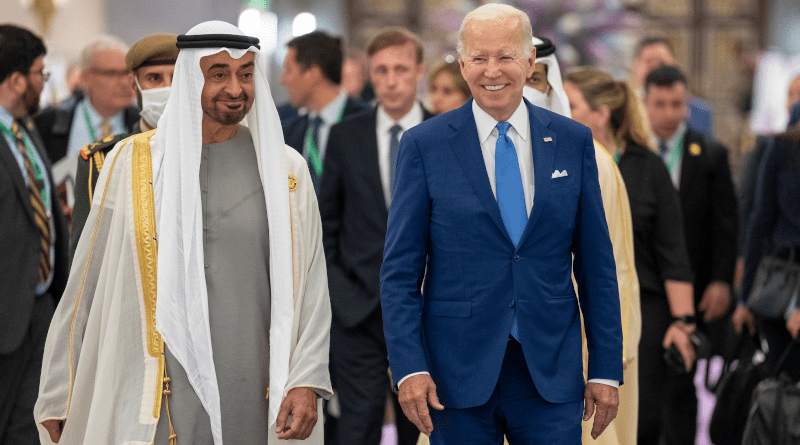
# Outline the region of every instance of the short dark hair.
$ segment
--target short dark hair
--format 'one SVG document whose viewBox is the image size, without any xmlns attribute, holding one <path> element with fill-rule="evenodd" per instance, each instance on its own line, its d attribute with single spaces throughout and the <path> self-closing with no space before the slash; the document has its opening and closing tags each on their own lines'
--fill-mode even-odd
<svg viewBox="0 0 800 445">
<path fill-rule="evenodd" d="M 670 53 L 674 54 L 674 50 L 669 40 L 663 37 L 646 37 L 639 42 L 636 48 L 635 55 L 638 58 L 642 51 L 647 47 L 654 45 L 664 45 L 669 49 Z"/>
<path fill-rule="evenodd" d="M 46 49 L 42 40 L 28 30 L 11 24 L 0 25 L 0 83 L 4 82 L 9 76 L 15 72 L 19 72 L 27 76 L 34 62 L 37 58 L 46 54 Z"/>
<path fill-rule="evenodd" d="M 377 52 L 392 46 L 403 45 L 407 43 L 411 43 L 415 46 L 416 61 L 419 65 L 423 60 L 423 46 L 421 38 L 406 28 L 398 27 L 391 27 L 381 30 L 381 32 L 371 39 L 367 47 L 367 53 L 369 57 L 373 56 Z"/>
<path fill-rule="evenodd" d="M 645 91 L 652 85 L 659 87 L 671 87 L 677 83 L 681 83 L 688 87 L 688 82 L 684 74 L 677 67 L 664 65 L 651 71 L 646 77 L 644 85 Z"/>
<path fill-rule="evenodd" d="M 331 36 L 323 31 L 315 31 L 294 38 L 287 43 L 288 48 L 296 49 L 296 62 L 305 70 L 315 65 L 319 66 L 324 76 L 333 83 L 337 85 L 341 84 L 341 75 L 343 59 L 342 38 Z"/>
</svg>

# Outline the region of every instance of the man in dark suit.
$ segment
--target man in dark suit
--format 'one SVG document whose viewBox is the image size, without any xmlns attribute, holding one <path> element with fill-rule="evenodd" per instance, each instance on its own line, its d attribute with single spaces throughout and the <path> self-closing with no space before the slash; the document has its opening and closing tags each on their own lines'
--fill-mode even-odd
<svg viewBox="0 0 800 445">
<path fill-rule="evenodd" d="M 459 33 L 460 66 L 474 99 L 458 109 L 432 119 L 406 132 L 402 139 L 393 190 L 381 277 L 381 300 L 389 361 L 404 411 L 423 433 L 430 435 L 432 444 L 501 444 L 505 434 L 511 444 L 553 443 L 576 445 L 581 443 L 581 417 L 587 421 L 597 408 L 592 433 L 596 439 L 616 415 L 619 398 L 617 388 L 622 379 L 622 337 L 615 265 L 603 208 L 591 131 L 581 124 L 523 101 L 523 86 L 533 73 L 536 55 L 528 16 L 508 5 L 487 4 L 466 15 Z M 580 313 L 584 317 L 589 356 L 587 385 L 583 380 Z M 578 301 L 571 279 L 573 269 L 580 297 Z"/>
<path fill-rule="evenodd" d="M 684 220 L 684 228 L 691 267 L 694 275 L 694 288 L 697 313 L 703 313 L 703 317 L 696 320 L 699 330 L 709 333 L 716 348 L 722 340 L 714 337 L 724 331 L 725 316 L 731 305 L 731 289 L 736 259 L 738 219 L 736 198 L 729 165 L 727 149 L 716 141 L 708 138 L 687 124 L 688 81 L 677 67 L 663 66 L 650 72 L 645 79 L 644 105 L 662 158 L 666 164 L 681 201 Z M 691 373 L 664 383 L 671 386 L 669 400 L 659 402 L 667 414 L 661 431 L 668 432 L 668 444 L 692 443 L 696 430 L 697 399 Z"/>
<path fill-rule="evenodd" d="M 350 98 L 345 90 L 340 87 L 343 55 L 341 38 L 333 37 L 322 31 L 316 31 L 295 38 L 288 42 L 288 50 L 284 63 L 284 72 L 280 81 L 287 89 L 292 105 L 298 108 L 304 108 L 307 113 L 282 120 L 282 125 L 286 144 L 296 149 L 306 158 L 316 192 L 320 194 L 320 182 L 328 137 L 331 127 L 347 116 L 365 110 L 366 106 Z"/>
<path fill-rule="evenodd" d="M 370 76 L 379 101 L 378 108 L 345 119 L 331 129 L 324 166 L 320 196 L 320 208 L 333 316 L 331 332 L 331 368 L 334 387 L 339 397 L 341 408 L 338 430 L 339 444 L 377 445 L 380 441 L 386 396 L 389 389 L 388 364 L 380 304 L 379 278 L 397 151 L 402 133 L 433 116 L 416 101 L 417 85 L 424 75 L 421 40 L 410 31 L 400 28 L 388 28 L 372 39 L 367 50 L 370 62 Z M 400 445 L 415 444 L 420 433 L 395 404 Z"/>
<path fill-rule="evenodd" d="M 0 268 L 0 369 L 0 444 L 38 444 L 39 438 L 33 416 L 33 408 L 37 398 L 46 335 L 55 307 L 64 289 L 68 274 L 67 248 L 68 244 L 67 226 L 56 196 L 50 172 L 50 163 L 38 134 L 29 115 L 36 112 L 47 74 L 44 70 L 43 57 L 46 51 L 42 41 L 27 30 L 10 25 L 1 25 L 0 30 L 0 163 Z"/>
<path fill-rule="evenodd" d="M 86 91 L 86 97 L 79 101 L 69 101 L 57 106 L 47 108 L 34 118 L 37 127 L 41 133 L 49 156 L 52 162 L 57 162 L 67 155 L 76 156 L 84 146 L 114 135 L 128 132 L 139 120 L 139 109 L 131 104 L 133 96 L 131 75 L 125 64 L 125 58 L 128 48 L 122 41 L 110 36 L 103 36 L 85 47 L 82 51 L 80 60 L 82 80 Z"/>
</svg>

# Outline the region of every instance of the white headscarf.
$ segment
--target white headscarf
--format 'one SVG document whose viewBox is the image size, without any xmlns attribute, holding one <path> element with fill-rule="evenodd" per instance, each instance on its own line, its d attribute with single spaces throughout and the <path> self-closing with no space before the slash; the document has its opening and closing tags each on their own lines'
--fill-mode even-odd
<svg viewBox="0 0 800 445">
<path fill-rule="evenodd" d="M 153 165 L 155 206 L 157 214 L 158 252 L 156 326 L 169 349 L 185 370 L 188 378 L 209 416 L 214 443 L 222 445 L 220 397 L 214 363 L 209 324 L 208 297 L 205 278 L 199 173 L 202 147 L 202 121 L 201 94 L 204 84 L 204 77 L 200 67 L 200 58 L 226 51 L 236 60 L 249 51 L 256 53 L 254 77 L 255 95 L 253 106 L 244 119 L 252 135 L 267 207 L 269 224 L 271 303 L 270 352 L 270 386 L 272 394 L 282 395 L 288 378 L 293 305 L 292 250 L 285 146 L 279 119 L 266 78 L 267 56 L 252 45 L 247 49 L 216 48 L 182 49 L 176 63 L 172 91 L 151 143 Z M 225 34 L 244 35 L 236 26 L 220 21 L 209 21 L 193 27 L 186 35 Z M 273 427 L 282 400 L 280 396 L 269 398 L 269 425 Z"/>
<path fill-rule="evenodd" d="M 571 118 L 571 114 L 568 99 L 564 90 L 559 65 L 554 53 L 544 57 L 536 58 L 535 63 L 543 63 L 548 67 L 547 72 L 547 80 L 551 87 L 551 94 L 542 98 L 542 93 L 526 85 L 523 89 L 523 96 L 535 105 L 542 107 L 566 117 Z M 545 42 L 534 36 L 532 39 L 534 45 L 541 45 Z"/>
</svg>

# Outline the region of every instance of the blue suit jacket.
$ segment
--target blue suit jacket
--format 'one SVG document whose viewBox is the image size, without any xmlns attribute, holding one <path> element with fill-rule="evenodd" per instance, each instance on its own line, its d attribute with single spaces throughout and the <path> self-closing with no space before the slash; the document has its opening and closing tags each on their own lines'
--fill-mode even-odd
<svg viewBox="0 0 800 445">
<path fill-rule="evenodd" d="M 590 357 L 589 377 L 622 380 L 622 333 L 614 259 L 603 208 L 591 131 L 583 125 L 526 103 L 529 110 L 535 183 L 533 208 L 518 247 L 511 243 L 490 185 L 469 100 L 463 107 L 429 120 L 405 132 L 400 147 L 381 275 L 381 296 L 385 334 L 393 378 L 397 382 L 410 373 L 428 371 L 437 385 L 438 397 L 447 408 L 475 407 L 487 402 L 497 382 L 513 319 L 516 311 L 520 339 L 531 376 L 541 396 L 553 403 L 580 401 L 584 393 L 579 306 L 571 279 L 573 264 L 585 320 Z M 567 171 L 567 177 L 552 178 L 554 170 Z M 419 292 L 424 277 L 424 293 Z"/>
</svg>

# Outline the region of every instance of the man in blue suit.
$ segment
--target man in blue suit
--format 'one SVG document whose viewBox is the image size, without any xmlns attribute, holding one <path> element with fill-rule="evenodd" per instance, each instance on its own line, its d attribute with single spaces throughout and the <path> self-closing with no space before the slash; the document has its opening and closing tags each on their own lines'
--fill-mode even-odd
<svg viewBox="0 0 800 445">
<path fill-rule="evenodd" d="M 532 75 L 535 57 L 530 21 L 524 13 L 508 5 L 488 4 L 471 12 L 463 21 L 459 35 L 460 65 L 475 99 L 458 109 L 431 119 L 404 133 L 399 151 L 381 275 L 381 299 L 390 366 L 404 412 L 434 444 L 501 444 L 504 434 L 512 445 L 536 443 L 581 444 L 580 418 L 587 420 L 595 413 L 592 436 L 597 437 L 617 414 L 617 387 L 622 381 L 622 332 L 614 261 L 602 204 L 591 132 L 586 127 L 523 101 L 524 81 Z M 589 351 L 589 384 L 582 377 L 580 312 L 584 318 Z M 580 297 L 578 301 L 571 278 L 573 270 Z"/>
</svg>

